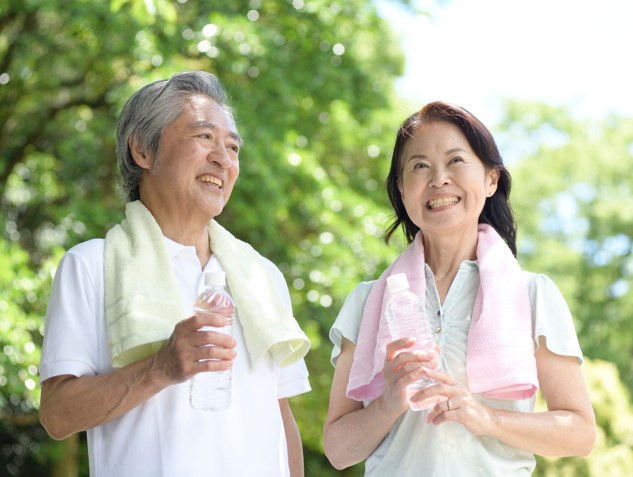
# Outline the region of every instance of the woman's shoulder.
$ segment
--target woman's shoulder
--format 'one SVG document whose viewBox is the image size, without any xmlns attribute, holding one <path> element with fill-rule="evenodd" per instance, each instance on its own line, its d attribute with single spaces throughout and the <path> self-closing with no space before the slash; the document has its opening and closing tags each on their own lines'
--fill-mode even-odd
<svg viewBox="0 0 633 477">
<path fill-rule="evenodd" d="M 530 296 L 534 296 L 545 293 L 548 294 L 561 294 L 559 289 L 555 282 L 546 274 L 528 271 L 523 271 L 525 279 L 528 285 Z"/>
<path fill-rule="evenodd" d="M 371 290 L 377 281 L 376 279 L 371 281 L 363 281 L 357 284 L 347 296 L 339 313 L 339 317 L 345 314 L 350 314 L 356 315 L 359 311 L 361 314 Z"/>
<path fill-rule="evenodd" d="M 365 281 L 358 283 L 347 296 L 330 330 L 329 336 L 334 346 L 332 357 L 333 364 L 340 351 L 341 343 L 344 337 L 356 344 L 364 307 L 368 296 L 376 281 L 376 279 L 371 281 Z"/>
<path fill-rule="evenodd" d="M 369 281 L 363 281 L 357 284 L 348 295 L 345 301 L 346 304 L 348 301 L 353 302 L 360 303 L 362 308 L 364 305 L 371 290 L 377 281 L 378 280 L 373 280 Z"/>
<path fill-rule="evenodd" d="M 535 346 L 539 346 L 539 336 L 546 337 L 547 348 L 559 355 L 576 357 L 582 363 L 582 355 L 575 329 L 574 320 L 569 306 L 560 290 L 553 280 L 545 274 L 525 272 L 529 285 L 529 292 L 532 311 L 532 318 L 534 325 Z"/>
</svg>

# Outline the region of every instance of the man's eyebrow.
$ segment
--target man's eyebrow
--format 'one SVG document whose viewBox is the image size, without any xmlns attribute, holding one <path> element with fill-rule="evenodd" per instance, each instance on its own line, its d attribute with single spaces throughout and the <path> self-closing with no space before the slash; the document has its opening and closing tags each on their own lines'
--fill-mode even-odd
<svg viewBox="0 0 633 477">
<path fill-rule="evenodd" d="M 196 121 L 191 125 L 192 129 L 206 129 L 217 130 L 217 126 L 213 123 L 206 121 Z M 238 143 L 240 147 L 243 145 L 243 140 L 239 134 L 235 131 L 231 131 L 230 136 Z"/>
</svg>

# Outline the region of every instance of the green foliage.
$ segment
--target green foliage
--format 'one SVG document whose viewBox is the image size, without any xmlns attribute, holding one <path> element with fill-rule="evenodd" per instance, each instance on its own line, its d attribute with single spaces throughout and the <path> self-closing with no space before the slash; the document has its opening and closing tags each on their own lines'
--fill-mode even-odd
<svg viewBox="0 0 633 477">
<path fill-rule="evenodd" d="M 0 239 L 0 312 L 4 318 L 0 322 L 0 342 L 3 352 L 0 356 L 0 383 L 3 389 L 0 399 L 0 406 L 4 415 L 8 414 L 18 416 L 39 408 L 39 389 L 37 385 L 37 367 L 39 363 L 42 338 L 42 317 L 44 313 L 50 288 L 50 280 L 54 271 L 53 266 L 61 256 L 59 249 L 49 260 L 42 263 L 39 269 L 33 270 L 27 254 L 19 246 Z"/>
<path fill-rule="evenodd" d="M 27 253 L 15 244 L 0 240 L 0 338 L 0 414 L 0 440 L 3 444 L 1 461 L 10 474 L 15 474 L 19 468 L 30 468 L 33 464 L 29 462 L 29 456 L 36 455 L 45 446 L 46 438 L 44 431 L 38 426 L 36 413 L 39 406 L 38 368 L 42 338 L 43 315 L 45 310 L 52 272 L 51 261 L 46 261 L 38 271 L 32 268 Z"/>
<path fill-rule="evenodd" d="M 633 390 L 633 368 L 632 364 L 633 330 L 630 326 L 633 306 L 633 209 L 624 205 L 633 203 L 633 178 L 629 172 L 633 163 L 633 120 L 611 117 L 601 122 L 574 121 L 564 109 L 518 103 L 510 103 L 506 123 L 511 135 L 524 137 L 535 145 L 512 170 L 515 187 L 513 202 L 520 226 L 519 239 L 520 258 L 526 268 L 549 274 L 561 289 L 571 308 L 583 350 L 588 356 L 614 362 L 628 387 Z"/>
<path fill-rule="evenodd" d="M 332 469 L 322 455 L 321 430 L 326 412 L 331 372 L 327 331 L 346 295 L 358 281 L 373 277 L 395 254 L 380 241 L 388 211 L 380 183 L 386 172 L 393 132 L 402 115 L 393 111 L 392 81 L 402 70 L 402 57 L 388 29 L 368 0 L 212 2 L 155 0 L 34 0 L 20 1 L 0 0 L 0 201 L 6 214 L 0 217 L 4 238 L 0 258 L 12 274 L 3 280 L 2 311 L 11 318 L 2 322 L 3 384 L 0 400 L 4 414 L 25 413 L 33 424 L 38 403 L 36 375 L 49 282 L 62 251 L 88 238 L 101 236 L 122 217 L 122 200 L 117 196 L 114 133 L 118 112 L 128 96 L 142 85 L 181 70 L 203 69 L 217 74 L 230 92 L 245 145 L 241 158 L 241 175 L 230 203 L 220 220 L 234 232 L 281 266 L 288 280 L 298 320 L 311 337 L 315 348 L 308 358 L 314 392 L 293 402 L 303 434 L 308 469 Z M 31 447 L 22 447 L 0 462 L 12 474 L 27 472 Z M 45 466 L 63 465 L 62 446 L 42 444 L 39 449 Z M 9 420 L 0 438 L 14 440 L 18 432 L 36 439 L 34 429 Z M 25 286 L 37 305 L 25 299 Z"/>
<path fill-rule="evenodd" d="M 404 244 L 383 245 L 382 233 L 391 216 L 383 188 L 395 132 L 401 120 L 420 105 L 404 106 L 393 95 L 392 82 L 402 69 L 402 57 L 393 37 L 369 0 L 244 1 L 144 0 L 0 0 L 0 204 L 4 213 L 0 215 L 0 348 L 0 469 L 10 475 L 39 475 L 64 466 L 77 442 L 56 443 L 47 438 L 36 420 L 40 394 L 36 378 L 46 304 L 55 267 L 64 251 L 80 241 L 101 236 L 122 217 L 122 200 L 117 196 L 114 133 L 118 112 L 128 96 L 142 85 L 181 70 L 203 69 L 217 74 L 229 90 L 245 145 L 241 158 L 241 175 L 231 201 L 219 221 L 279 265 L 287 278 L 297 319 L 312 339 L 313 349 L 307 359 L 313 392 L 291 400 L 303 436 L 307 476 L 362 475 L 362 464 L 340 473 L 332 469 L 322 453 L 322 432 L 332 374 L 328 331 L 347 294 L 359 281 L 374 278 L 400 252 Z M 511 103 L 502 133 L 518 156 L 510 165 L 515 179 L 514 203 L 520 226 L 520 258 L 526 267 L 552 276 L 569 301 L 586 355 L 615 363 L 628 389 L 633 388 L 631 364 L 632 333 L 626 322 L 633 308 L 631 244 L 631 185 L 633 122 L 613 117 L 601 123 L 580 123 L 558 108 Z M 601 434 L 591 459 L 541 461 L 543 475 L 605 475 L 613 469 L 630 470 L 630 413 L 626 392 L 612 366 L 595 361 L 588 374 Z M 87 476 L 84 454 L 80 473 Z"/>
<path fill-rule="evenodd" d="M 630 325 L 633 302 L 632 284 L 633 266 L 633 212 L 625 204 L 633 203 L 633 181 L 630 171 L 633 161 L 633 120 L 610 116 L 601 122 L 574 120 L 565 109 L 548 106 L 513 102 L 508 105 L 507 115 L 502 128 L 504 141 L 517 141 L 523 153 L 519 161 L 510 164 L 514 182 L 513 203 L 519 225 L 519 258 L 525 268 L 547 274 L 558 284 L 570 307 L 584 354 L 594 360 L 583 365 L 599 425 L 597 442 L 590 458 L 539 459 L 536 476 L 568 476 L 629 475 L 633 470 L 633 458 L 630 431 L 633 417 L 629 396 L 633 387 L 633 331 Z"/>
</svg>

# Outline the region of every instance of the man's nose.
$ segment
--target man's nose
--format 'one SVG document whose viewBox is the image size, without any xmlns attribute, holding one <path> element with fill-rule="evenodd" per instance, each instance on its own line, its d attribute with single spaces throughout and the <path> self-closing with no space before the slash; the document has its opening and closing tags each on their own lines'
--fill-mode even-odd
<svg viewBox="0 0 633 477">
<path fill-rule="evenodd" d="M 219 141 L 215 142 L 213 150 L 209 154 L 208 158 L 209 162 L 214 163 L 223 168 L 228 168 L 231 164 L 231 158 L 225 146 Z"/>
</svg>

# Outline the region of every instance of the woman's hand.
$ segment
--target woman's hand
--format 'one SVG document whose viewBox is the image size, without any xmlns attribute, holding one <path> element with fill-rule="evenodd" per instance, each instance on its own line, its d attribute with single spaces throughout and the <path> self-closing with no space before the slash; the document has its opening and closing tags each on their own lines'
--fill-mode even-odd
<svg viewBox="0 0 633 477">
<path fill-rule="evenodd" d="M 490 435 L 493 424 L 493 415 L 491 410 L 477 401 L 466 387 L 456 381 L 449 375 L 443 372 L 430 369 L 426 369 L 424 373 L 438 384 L 429 386 L 418 392 L 412 397 L 413 401 L 420 401 L 435 396 L 442 396 L 442 400 L 432 408 L 428 410 L 426 418 L 427 423 L 438 425 L 450 421 L 455 421 L 461 423 L 474 435 Z"/>
<path fill-rule="evenodd" d="M 438 351 L 430 351 L 410 350 L 416 343 L 415 338 L 403 338 L 389 343 L 386 349 L 385 362 L 383 368 L 383 375 L 385 386 L 381 400 L 383 409 L 389 414 L 401 414 L 408 409 L 407 393 L 407 386 L 424 377 L 426 369 L 439 367 Z"/>
</svg>

